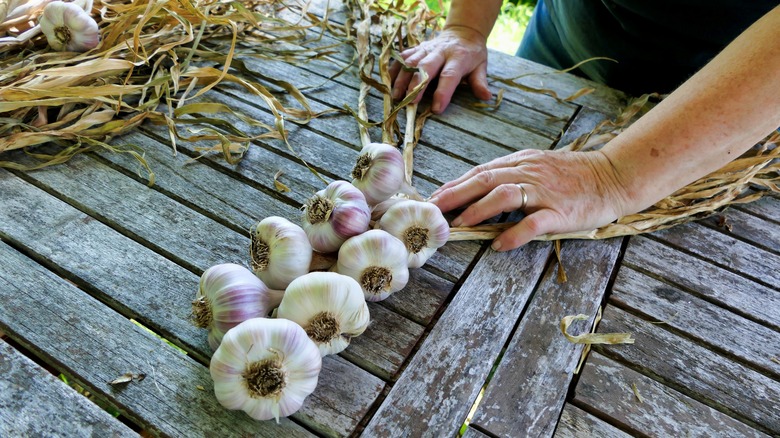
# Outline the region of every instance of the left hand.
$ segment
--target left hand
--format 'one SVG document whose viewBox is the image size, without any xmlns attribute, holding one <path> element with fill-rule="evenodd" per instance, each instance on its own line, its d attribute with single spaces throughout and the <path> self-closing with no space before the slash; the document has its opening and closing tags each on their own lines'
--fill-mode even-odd
<svg viewBox="0 0 780 438">
<path fill-rule="evenodd" d="M 452 221 L 452 226 L 472 226 L 501 213 L 521 209 L 527 214 L 519 223 L 501 234 L 493 242 L 492 249 L 504 251 L 514 249 L 543 234 L 590 230 L 609 223 L 629 212 L 625 211 L 628 197 L 617 171 L 606 156 L 601 151 L 583 152 L 524 150 L 494 160 L 474 168 L 459 178 L 443 185 L 432 194 L 430 201 L 446 212 L 471 203 L 461 214 Z M 527 204 L 523 205 L 523 192 L 517 185 L 521 185 L 527 196 Z"/>
</svg>

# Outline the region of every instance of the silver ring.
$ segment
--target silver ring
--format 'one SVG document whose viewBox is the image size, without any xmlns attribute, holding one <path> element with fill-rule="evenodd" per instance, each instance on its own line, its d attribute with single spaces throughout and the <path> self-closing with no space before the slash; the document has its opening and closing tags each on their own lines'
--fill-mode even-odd
<svg viewBox="0 0 780 438">
<path fill-rule="evenodd" d="M 517 183 L 519 184 L 514 184 L 520 189 L 522 196 L 522 203 L 518 210 L 521 210 L 525 208 L 527 204 L 528 200 L 528 196 L 526 191 L 523 186 L 523 184 Z"/>
</svg>

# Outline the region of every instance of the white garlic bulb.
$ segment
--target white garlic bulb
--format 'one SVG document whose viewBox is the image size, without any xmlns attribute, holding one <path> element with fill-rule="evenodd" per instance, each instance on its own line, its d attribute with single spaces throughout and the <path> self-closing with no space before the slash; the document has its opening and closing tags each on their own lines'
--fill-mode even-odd
<svg viewBox="0 0 780 438">
<path fill-rule="evenodd" d="M 210 373 L 213 380 L 216 398 L 227 409 L 244 411 L 254 419 L 263 420 L 289 416 L 299 409 L 307 396 L 315 390 L 321 368 L 321 358 L 318 348 L 299 325 L 291 321 L 283 319 L 254 318 L 243 322 L 227 332 L 210 362 Z"/>
<path fill-rule="evenodd" d="M 79 4 L 71 2 L 53 1 L 45 6 L 39 20 L 40 29 L 45 35 L 50 46 L 57 51 L 72 51 L 83 52 L 97 47 L 100 38 L 98 24 L 85 9 L 88 5 L 91 10 L 91 2 L 80 2 Z"/>
<path fill-rule="evenodd" d="M 277 313 L 277 317 L 291 320 L 302 326 L 308 335 L 317 345 L 322 356 L 339 353 L 349 345 L 351 339 L 363 333 L 367 327 L 370 319 L 369 312 L 361 287 L 353 278 L 333 272 L 312 272 L 296 279 L 288 286 Z"/>
<path fill-rule="evenodd" d="M 309 272 L 309 267 L 312 260 L 312 247 L 305 233 L 301 227 L 281 217 L 272 216 L 264 219 L 254 226 L 251 231 L 251 267 L 255 274 L 267 285 L 273 289 L 285 289 L 290 282 L 296 278 Z"/>
<path fill-rule="evenodd" d="M 258 317 L 267 317 L 271 310 L 275 308 L 280 304 L 284 291 L 274 290 L 269 289 L 261 280 L 245 267 L 235 264 L 227 263 L 213 266 L 206 270 L 201 277 L 197 297 L 192 303 L 194 323 L 199 327 L 209 329 L 208 340 L 211 350 L 216 350 L 226 332 L 245 320 Z"/>
<path fill-rule="evenodd" d="M 400 240 L 385 231 L 376 229 L 371 230 L 347 240 L 339 250 L 335 271 L 353 278 L 358 282 L 363 290 L 365 299 L 369 301 L 380 301 L 385 299 L 395 292 L 401 289 L 407 284 L 409 277 L 409 272 L 407 264 L 408 254 L 404 245 Z"/>
<path fill-rule="evenodd" d="M 398 203 L 410 199 L 402 195 L 394 195 L 389 198 L 375 205 L 371 209 L 371 220 L 378 223 L 378 222 L 387 210 L 392 206 Z M 375 228 L 379 224 L 375 224 Z"/>
<path fill-rule="evenodd" d="M 387 199 L 401 190 L 404 184 L 404 161 L 401 153 L 396 147 L 382 143 L 370 143 L 362 149 L 351 174 L 353 179 L 352 184 L 363 192 L 369 205 L 374 205 Z"/>
<path fill-rule="evenodd" d="M 335 252 L 347 238 L 360 234 L 368 229 L 370 220 L 370 211 L 364 196 L 361 191 L 346 181 L 334 181 L 329 184 L 326 189 L 319 191 L 307 201 L 304 207 L 302 222 L 302 227 L 306 233 L 314 250 L 324 253 Z"/>
<path fill-rule="evenodd" d="M 378 227 L 388 232 L 402 241 L 409 253 L 408 264 L 409 268 L 419 268 L 442 246 L 448 241 L 450 229 L 449 225 L 438 207 L 428 202 L 411 200 L 404 200 L 389 207 L 378 223 Z"/>
</svg>

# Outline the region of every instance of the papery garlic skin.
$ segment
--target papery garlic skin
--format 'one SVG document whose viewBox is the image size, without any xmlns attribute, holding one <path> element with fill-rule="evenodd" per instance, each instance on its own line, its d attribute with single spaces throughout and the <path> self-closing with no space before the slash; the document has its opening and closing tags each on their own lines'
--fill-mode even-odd
<svg viewBox="0 0 780 438">
<path fill-rule="evenodd" d="M 302 326 L 309 336 L 317 345 L 322 356 L 339 353 L 348 347 L 351 339 L 363 333 L 368 326 L 370 318 L 369 312 L 361 286 L 351 277 L 333 272 L 312 272 L 296 279 L 288 286 L 277 313 L 277 317 L 291 320 Z"/>
<path fill-rule="evenodd" d="M 395 292 L 402 289 L 407 284 L 409 277 L 409 272 L 407 264 L 408 254 L 404 244 L 398 239 L 385 231 L 376 229 L 371 230 L 349 239 L 342 245 L 339 251 L 335 271 L 353 278 L 361 285 L 366 301 L 380 301 L 385 299 Z"/>
<path fill-rule="evenodd" d="M 388 232 L 402 241 L 409 253 L 408 264 L 409 268 L 419 268 L 442 246 L 446 243 L 449 237 L 450 227 L 439 208 L 429 202 L 410 200 L 405 200 L 394 204 L 388 208 L 378 223 L 378 227 Z"/>
<path fill-rule="evenodd" d="M 244 411 L 254 419 L 263 420 L 289 416 L 299 409 L 307 396 L 313 392 L 316 387 L 321 366 L 321 358 L 318 348 L 299 325 L 289 320 L 280 319 L 254 318 L 243 322 L 226 333 L 219 347 L 212 357 L 209 367 L 217 400 L 227 409 Z"/>
<path fill-rule="evenodd" d="M 270 312 L 280 304 L 284 291 L 270 289 L 255 275 L 248 269 L 237 264 L 227 263 L 213 266 L 206 270 L 201 276 L 197 298 L 192 302 L 193 314 L 196 325 L 209 330 L 208 341 L 212 350 L 216 350 L 226 332 L 242 322 L 249 319 L 259 317 L 267 317 Z"/>
<path fill-rule="evenodd" d="M 404 161 L 401 153 L 396 147 L 382 143 L 370 143 L 362 149 L 351 174 L 353 179 L 352 184 L 363 192 L 369 205 L 375 205 L 387 199 L 400 191 L 404 183 Z"/>
<path fill-rule="evenodd" d="M 250 250 L 252 271 L 268 286 L 273 289 L 285 289 L 290 282 L 296 278 L 309 272 L 309 267 L 312 260 L 312 247 L 303 229 L 299 226 L 282 217 L 272 216 L 264 219 L 254 226 L 251 231 L 251 246 Z"/>
<path fill-rule="evenodd" d="M 40 29 L 45 35 L 50 46 L 57 51 L 68 51 L 83 52 L 95 48 L 99 43 L 99 28 L 96 21 L 83 9 L 88 6 L 86 2 L 77 4 L 70 2 L 53 1 L 45 6 L 39 20 Z M 89 5 L 91 9 L 91 1 Z"/>
<path fill-rule="evenodd" d="M 307 201 L 303 211 L 302 226 L 314 250 L 324 253 L 336 252 L 345 240 L 368 230 L 370 219 L 370 209 L 362 192 L 351 184 L 345 181 L 333 181 L 323 190 L 319 191 Z"/>
</svg>

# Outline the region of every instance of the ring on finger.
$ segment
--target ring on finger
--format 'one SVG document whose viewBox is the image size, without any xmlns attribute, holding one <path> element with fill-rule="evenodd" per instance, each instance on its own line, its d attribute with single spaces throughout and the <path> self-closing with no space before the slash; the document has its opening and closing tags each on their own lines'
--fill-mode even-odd
<svg viewBox="0 0 780 438">
<path fill-rule="evenodd" d="M 520 190 L 520 191 L 522 198 L 522 202 L 518 210 L 523 210 L 526 206 L 528 201 L 528 197 L 527 193 L 525 189 L 521 183 L 517 183 L 519 184 L 515 184 Z"/>
</svg>

